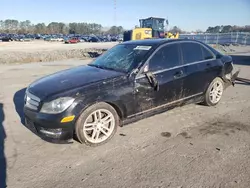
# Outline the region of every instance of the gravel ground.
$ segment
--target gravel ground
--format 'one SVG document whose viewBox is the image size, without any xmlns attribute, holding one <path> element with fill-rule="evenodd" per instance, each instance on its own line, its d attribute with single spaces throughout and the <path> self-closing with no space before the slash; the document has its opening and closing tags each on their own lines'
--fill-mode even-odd
<svg viewBox="0 0 250 188">
<path fill-rule="evenodd" d="M 250 108 L 250 54 L 245 53 L 234 56 L 236 67 L 241 69 L 240 77 L 245 79 L 237 82 L 236 86 L 228 88 L 225 92 L 222 101 L 215 107 L 207 107 L 200 105 L 189 105 L 171 110 L 167 112 L 142 120 L 119 129 L 115 137 L 108 143 L 100 147 L 92 148 L 82 145 L 77 142 L 65 145 L 58 145 L 45 142 L 26 129 L 20 122 L 20 118 L 15 108 L 22 98 L 21 91 L 32 81 L 50 73 L 89 62 L 85 60 L 79 61 L 66 61 L 17 65 L 0 65 L 1 88 L 0 93 L 0 102 L 3 106 L 2 113 L 0 107 L 0 133 L 6 132 L 5 142 L 2 135 L 0 142 L 6 147 L 4 151 L 7 162 L 7 185 L 11 188 L 31 188 L 35 187 L 48 188 L 92 187 L 96 188 L 125 187 L 147 187 L 196 188 L 207 187 L 230 188 L 250 188 L 250 118 L 249 114 Z M 4 166 L 0 167 L 1 172 L 5 171 Z"/>
</svg>

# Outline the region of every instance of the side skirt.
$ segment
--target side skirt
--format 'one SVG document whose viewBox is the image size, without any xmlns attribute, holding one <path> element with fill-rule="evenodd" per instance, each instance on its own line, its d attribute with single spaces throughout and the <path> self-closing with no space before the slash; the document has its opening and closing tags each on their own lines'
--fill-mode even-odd
<svg viewBox="0 0 250 188">
<path fill-rule="evenodd" d="M 204 101 L 204 94 L 202 93 L 201 93 L 188 97 L 162 105 L 142 112 L 137 113 L 127 117 L 127 118 L 122 121 L 121 122 L 121 126 L 124 126 L 138 121 L 144 119 L 151 117 L 155 115 L 160 114 L 169 110 L 189 104 L 195 104 L 200 103 Z"/>
</svg>

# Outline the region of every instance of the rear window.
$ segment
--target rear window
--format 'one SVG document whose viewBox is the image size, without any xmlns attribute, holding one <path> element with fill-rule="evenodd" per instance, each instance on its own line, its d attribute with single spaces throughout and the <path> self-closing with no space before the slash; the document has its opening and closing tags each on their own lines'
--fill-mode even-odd
<svg viewBox="0 0 250 188">
<path fill-rule="evenodd" d="M 224 55 L 212 47 L 206 44 L 203 44 L 212 51 L 215 55 L 216 56 L 221 57 Z"/>
<path fill-rule="evenodd" d="M 206 60 L 213 59 L 214 57 L 212 53 L 207 49 L 205 47 L 201 46 L 203 55 L 203 59 Z"/>
</svg>

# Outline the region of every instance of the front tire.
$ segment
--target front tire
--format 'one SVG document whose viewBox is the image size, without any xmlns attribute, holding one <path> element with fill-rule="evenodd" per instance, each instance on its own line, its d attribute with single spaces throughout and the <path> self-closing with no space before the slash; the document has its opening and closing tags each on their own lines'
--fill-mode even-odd
<svg viewBox="0 0 250 188">
<path fill-rule="evenodd" d="M 102 102 L 93 105 L 89 107 L 81 114 L 76 123 L 76 135 L 78 139 L 81 143 L 85 143 L 86 145 L 94 147 L 97 146 L 104 144 L 110 140 L 113 137 L 117 130 L 117 128 L 119 124 L 119 117 L 115 109 L 110 105 L 106 103 Z"/>
<path fill-rule="evenodd" d="M 216 77 L 210 84 L 205 94 L 204 104 L 207 106 L 213 106 L 217 105 L 220 101 L 222 97 L 224 90 L 224 83 L 222 79 L 218 77 Z"/>
</svg>

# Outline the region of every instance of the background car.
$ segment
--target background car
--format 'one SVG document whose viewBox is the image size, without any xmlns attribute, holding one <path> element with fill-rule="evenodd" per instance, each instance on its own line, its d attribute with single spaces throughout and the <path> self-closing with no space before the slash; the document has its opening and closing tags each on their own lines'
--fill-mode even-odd
<svg viewBox="0 0 250 188">
<path fill-rule="evenodd" d="M 88 38 L 88 42 L 101 42 L 101 39 L 95 36 L 91 36 Z"/>
<path fill-rule="evenodd" d="M 2 42 L 7 42 L 14 41 L 14 38 L 10 36 L 4 36 L 1 38 Z"/>
<path fill-rule="evenodd" d="M 65 43 L 72 43 L 70 44 L 75 43 L 79 43 L 80 41 L 80 39 L 76 37 L 71 37 L 73 38 L 70 38 L 66 40 L 65 39 Z"/>
</svg>

